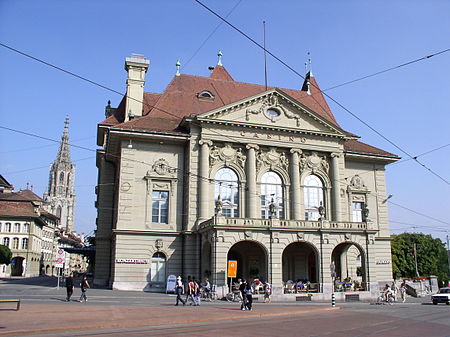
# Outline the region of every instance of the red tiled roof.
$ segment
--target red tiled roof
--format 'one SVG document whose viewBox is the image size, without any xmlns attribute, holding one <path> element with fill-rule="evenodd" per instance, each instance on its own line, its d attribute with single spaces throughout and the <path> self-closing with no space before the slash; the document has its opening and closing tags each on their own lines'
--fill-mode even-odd
<svg viewBox="0 0 450 337">
<path fill-rule="evenodd" d="M 17 216 L 32 217 L 36 217 L 39 215 L 37 215 L 34 210 L 34 206 L 30 203 L 32 202 L 27 202 L 9 201 L 1 200 L 0 203 L 0 216 Z"/>
<path fill-rule="evenodd" d="M 233 79 L 226 69 L 222 66 L 217 65 L 211 73 L 209 78 L 224 80 L 230 81 L 234 81 Z"/>
<path fill-rule="evenodd" d="M 400 158 L 396 155 L 388 152 L 370 145 L 364 143 L 357 140 L 352 139 L 348 140 L 344 143 L 344 150 L 348 152 L 354 152 L 364 154 L 373 154 L 398 158 Z"/>
<path fill-rule="evenodd" d="M 32 201 L 43 202 L 43 199 L 38 196 L 33 192 L 30 190 L 22 190 L 18 192 L 4 193 L 0 193 L 0 200 L 19 201 Z"/>
</svg>

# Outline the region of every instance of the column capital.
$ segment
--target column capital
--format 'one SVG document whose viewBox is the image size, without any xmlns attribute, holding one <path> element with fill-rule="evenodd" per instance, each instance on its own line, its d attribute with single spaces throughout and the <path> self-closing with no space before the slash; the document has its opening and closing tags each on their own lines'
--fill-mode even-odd
<svg viewBox="0 0 450 337">
<path fill-rule="evenodd" d="M 296 148 L 291 148 L 290 151 L 291 154 L 298 153 L 296 154 L 300 154 L 299 155 L 303 153 L 304 152 L 300 149 Z"/>
<path fill-rule="evenodd" d="M 253 149 L 258 150 L 259 148 L 259 146 L 255 144 L 247 144 L 246 147 L 247 150 Z"/>
<path fill-rule="evenodd" d="M 214 143 L 210 140 L 208 140 L 200 139 L 199 141 L 199 145 L 205 145 L 212 146 L 213 144 Z"/>
<path fill-rule="evenodd" d="M 331 153 L 331 158 L 339 158 L 341 155 L 341 153 L 336 152 L 332 152 L 334 153 Z"/>
</svg>

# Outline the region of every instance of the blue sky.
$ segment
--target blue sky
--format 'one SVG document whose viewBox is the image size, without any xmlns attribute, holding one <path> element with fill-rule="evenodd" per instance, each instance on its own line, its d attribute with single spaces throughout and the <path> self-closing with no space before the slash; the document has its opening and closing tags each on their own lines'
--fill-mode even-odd
<svg viewBox="0 0 450 337">
<path fill-rule="evenodd" d="M 216 28 L 220 21 L 194 1 L 19 1 L 0 1 L 0 42 L 120 92 L 124 92 L 126 76 L 123 66 L 125 57 L 133 53 L 144 54 L 150 61 L 145 91 L 162 92 L 175 73 L 175 62 L 180 59 L 183 73 L 208 76 L 208 66 L 216 65 L 218 49 L 223 51 L 223 63 L 235 80 L 264 84 L 264 67 L 262 51 L 227 25 L 222 24 L 205 44 L 205 40 Z M 257 41 L 262 42 L 262 20 L 266 21 L 267 49 L 302 74 L 307 52 L 311 52 L 313 72 L 322 90 L 450 48 L 448 37 L 450 33 L 450 3 L 446 1 L 219 1 L 204 0 L 206 4 L 225 17 L 235 7 L 227 19 Z M 446 209 L 450 204 L 450 134 L 450 100 L 450 51 L 437 56 L 370 78 L 331 90 L 327 93 L 402 149 L 414 156 L 443 146 L 443 148 L 417 158 L 446 181 L 441 180 L 412 160 L 387 166 L 388 194 L 393 194 L 389 208 L 392 232 L 397 233 L 405 231 L 429 233 L 444 239 L 450 228 L 450 216 Z M 96 150 L 96 124 L 104 119 L 104 107 L 109 99 L 115 107 L 120 100 L 120 96 L 20 55 L 0 46 L 1 71 L 0 82 L 0 126 L 59 140 L 62 134 L 65 116 L 70 117 L 70 139 L 72 144 Z M 58 144 L 6 130 L 0 128 L 0 173 L 18 189 L 25 189 L 28 181 L 33 185 L 35 194 L 42 195 L 47 187 L 49 168 L 57 153 Z M 88 233 L 95 229 L 94 189 L 97 178 L 94 151 L 72 148 L 71 153 L 76 169 L 76 203 L 75 225 L 76 231 Z M 399 155 L 403 158 L 407 156 L 335 104 L 328 101 L 338 121 L 344 129 L 360 135 L 362 141 Z M 302 79 L 268 56 L 268 85 L 289 88 L 300 88 Z M 408 208 L 425 216 L 407 210 L 396 205 Z"/>
</svg>

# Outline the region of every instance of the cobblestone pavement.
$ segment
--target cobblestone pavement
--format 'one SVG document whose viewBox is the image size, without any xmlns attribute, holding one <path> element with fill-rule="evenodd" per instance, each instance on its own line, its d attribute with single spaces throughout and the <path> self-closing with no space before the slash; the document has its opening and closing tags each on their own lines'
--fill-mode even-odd
<svg viewBox="0 0 450 337">
<path fill-rule="evenodd" d="M 450 306 L 442 305 L 437 306 L 429 305 L 429 298 L 411 299 L 406 303 L 396 303 L 392 305 L 373 305 L 361 302 L 347 303 L 337 303 L 337 308 L 332 308 L 330 303 L 255 303 L 253 312 L 241 311 L 238 303 L 229 303 L 225 301 L 205 302 L 199 307 L 182 306 L 174 307 L 175 299 L 173 295 L 138 292 L 130 292 L 102 289 L 88 289 L 88 303 L 76 302 L 81 292 L 77 288 L 71 302 L 65 302 L 65 287 L 56 288 L 56 279 L 52 278 L 18 280 L 0 279 L 0 299 L 21 298 L 22 305 L 19 311 L 3 310 L 13 307 L 13 304 L 0 304 L 0 336 L 32 335 L 37 336 L 84 336 L 103 335 L 126 336 L 178 336 L 317 336 L 366 336 L 450 336 Z"/>
</svg>

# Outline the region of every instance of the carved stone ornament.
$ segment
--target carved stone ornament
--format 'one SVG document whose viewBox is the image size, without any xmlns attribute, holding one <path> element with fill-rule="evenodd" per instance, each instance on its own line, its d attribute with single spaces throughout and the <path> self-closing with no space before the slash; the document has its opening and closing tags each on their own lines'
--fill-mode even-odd
<svg viewBox="0 0 450 337">
<path fill-rule="evenodd" d="M 345 235 L 344 236 L 346 241 L 351 241 L 352 239 L 352 235 L 349 233 L 345 233 Z"/>
<path fill-rule="evenodd" d="M 226 144 L 224 147 L 212 146 L 210 153 L 210 168 L 218 162 L 223 162 L 227 166 L 233 163 L 236 163 L 243 168 L 245 167 L 246 157 L 242 152 L 242 148 L 234 149 L 230 144 Z"/>
<path fill-rule="evenodd" d="M 357 174 L 353 176 L 350 181 L 349 188 L 350 189 L 354 191 L 367 191 L 367 187 L 364 182 L 362 178 Z"/>
<path fill-rule="evenodd" d="M 158 239 L 156 240 L 155 241 L 155 247 L 158 251 L 163 248 L 163 241 L 162 239 Z"/>
<path fill-rule="evenodd" d="M 152 172 L 156 172 L 159 175 L 172 175 L 176 172 L 176 168 L 170 167 L 170 166 L 166 160 L 162 158 L 159 158 L 152 166 L 152 167 L 151 171 L 147 173 L 147 175 L 151 175 Z"/>
<path fill-rule="evenodd" d="M 299 233 L 301 232 L 297 233 L 297 239 L 301 241 L 305 240 L 304 239 L 304 233 Z"/>
<path fill-rule="evenodd" d="M 270 150 L 266 152 L 262 150 L 258 152 L 256 159 L 257 170 L 259 171 L 262 166 L 268 166 L 272 171 L 275 167 L 279 167 L 287 171 L 289 165 L 289 161 L 286 156 L 284 152 L 278 153 L 275 148 L 270 148 Z"/>
<path fill-rule="evenodd" d="M 299 116 L 293 114 L 286 111 L 284 107 L 280 104 L 279 99 L 279 95 L 273 92 L 263 98 L 260 107 L 256 109 L 252 108 L 246 110 L 246 120 L 249 121 L 250 119 L 250 115 L 253 114 L 255 115 L 262 114 L 271 121 L 274 122 L 282 116 L 282 113 L 290 118 L 297 118 L 297 126 L 299 126 Z M 280 114 L 276 114 L 270 113 L 270 110 L 274 110 Z"/>
<path fill-rule="evenodd" d="M 317 152 L 312 152 L 310 155 L 302 154 L 300 158 L 300 167 L 302 170 L 309 169 L 314 173 L 320 170 L 326 173 L 327 175 L 329 172 L 329 164 L 327 159 L 326 156 L 324 156 L 320 157 Z"/>
</svg>

